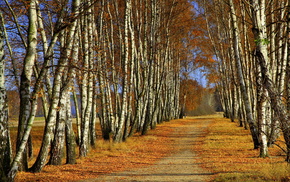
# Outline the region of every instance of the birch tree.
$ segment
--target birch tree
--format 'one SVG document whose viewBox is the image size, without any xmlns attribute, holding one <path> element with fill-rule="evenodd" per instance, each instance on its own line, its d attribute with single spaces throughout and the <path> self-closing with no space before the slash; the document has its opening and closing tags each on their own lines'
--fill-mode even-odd
<svg viewBox="0 0 290 182">
<path fill-rule="evenodd" d="M 75 163 L 74 134 L 72 128 L 70 108 L 70 94 L 73 89 L 76 100 L 80 102 L 80 109 L 78 118 L 78 135 L 79 153 L 81 157 L 85 157 L 88 153 L 90 146 L 95 144 L 95 117 L 98 109 L 103 137 L 107 140 L 111 139 L 115 142 L 121 142 L 136 132 L 144 135 L 149 130 L 155 128 L 158 123 L 179 117 L 180 108 L 179 100 L 180 86 L 180 72 L 181 55 L 187 52 L 183 42 L 194 24 L 187 24 L 191 18 L 191 6 L 189 2 L 184 0 L 156 1 L 147 0 L 105 1 L 62 1 L 55 12 L 47 11 L 57 1 L 26 1 L 28 10 L 29 30 L 27 36 L 17 21 L 18 14 L 14 14 L 11 21 L 20 26 L 15 26 L 18 32 L 17 41 L 22 42 L 21 49 L 25 50 L 26 56 L 22 64 L 22 77 L 20 81 L 21 104 L 23 105 L 19 119 L 24 125 L 19 124 L 19 145 L 9 174 L 10 180 L 14 178 L 19 166 L 26 164 L 20 160 L 26 156 L 25 149 L 36 112 L 37 107 L 42 107 L 44 111 L 45 125 L 41 147 L 36 160 L 29 171 L 40 172 L 48 160 L 51 165 L 61 165 L 66 141 L 67 157 L 67 163 Z M 44 104 L 37 106 L 37 100 L 40 95 Z M 8 10 L 10 4 L 6 3 Z M 100 100 L 101 106 L 97 105 Z M 181 18 L 185 22 L 180 22 Z"/>
<path fill-rule="evenodd" d="M 35 115 L 36 107 L 36 103 L 34 98 L 30 104 L 30 87 L 33 67 L 36 57 L 37 33 L 37 28 L 36 21 L 37 23 L 36 1 L 31 0 L 29 6 L 29 23 L 27 39 L 28 40 L 26 54 L 23 65 L 24 64 L 21 76 L 20 89 L 20 104 L 21 108 L 19 118 L 18 137 L 17 135 L 18 141 L 18 146 L 16 154 L 8 174 L 9 180 L 13 180 L 20 165 L 28 165 L 20 161 L 26 158 L 25 154 L 25 150 L 27 142 L 30 132 L 32 123 Z M 32 106 L 32 112 L 31 114 L 30 108 Z M 26 168 L 28 166 L 23 166 Z M 33 95 L 37 98 L 37 96 Z"/>
<path fill-rule="evenodd" d="M 30 109 L 31 105 L 30 100 L 30 88 L 33 71 L 33 66 L 34 66 L 37 54 L 36 50 L 37 42 L 37 22 L 36 1 L 32 0 L 29 5 L 29 26 L 28 30 L 26 56 L 25 56 L 23 68 L 22 73 L 20 79 L 20 106 L 19 123 L 17 141 L 19 147 L 21 141 L 23 137 L 24 131 L 27 126 L 27 120 L 30 114 Z M 23 161 L 21 165 L 25 165 L 21 167 L 23 170 L 27 170 L 28 166 L 27 161 Z M 22 158 L 23 160 L 27 159 L 25 155 L 26 155 L 25 147 Z M 20 150 L 22 149 L 17 149 Z"/>
<path fill-rule="evenodd" d="M 286 92 L 287 108 L 289 114 L 290 112 L 290 8 L 288 5 L 287 14 L 287 38 L 288 36 L 287 41 L 287 67 L 286 74 L 287 72 L 286 79 L 287 77 L 286 86 Z M 288 4 L 290 4 L 289 1 Z"/>
<path fill-rule="evenodd" d="M 114 141 L 117 142 L 121 142 L 123 138 L 124 133 L 123 132 L 125 126 L 126 112 L 127 114 L 126 110 L 128 103 L 127 97 L 128 87 L 128 76 L 129 58 L 129 23 L 132 6 L 131 0 L 126 0 L 125 3 L 125 15 L 124 19 L 125 23 L 124 30 L 124 58 L 122 61 L 124 77 L 123 78 L 122 98 L 121 114 L 117 125 L 115 136 L 114 134 Z"/>
<path fill-rule="evenodd" d="M 287 149 L 287 154 L 286 161 L 290 163 L 290 144 L 289 131 L 290 133 L 289 126 L 289 117 L 287 112 L 286 107 L 282 101 L 278 90 L 273 83 L 269 71 L 268 66 L 268 55 L 267 42 L 268 38 L 266 32 L 266 26 L 265 5 L 265 1 L 263 0 L 260 2 L 257 0 L 252 0 L 251 3 L 252 8 L 253 30 L 256 42 L 256 50 L 255 54 L 258 63 L 261 67 L 261 71 L 264 82 L 263 84 L 269 93 L 269 97 L 271 98 L 271 106 L 278 116 L 281 123 L 281 126 Z"/>
<path fill-rule="evenodd" d="M 11 160 L 11 149 L 10 136 L 8 122 L 8 111 L 7 98 L 5 84 L 5 68 L 4 47 L 4 42 L 5 38 L 4 33 L 4 21 L 1 11 L 0 14 L 0 137 L 0 154 L 1 152 L 0 159 L 0 180 L 6 182 L 4 181 L 8 181 L 8 174 L 10 166 Z"/>
<path fill-rule="evenodd" d="M 287 143 L 288 139 L 287 134 L 287 115 L 284 95 L 285 96 L 287 91 L 286 86 L 287 63 L 286 58 L 287 52 L 286 48 L 287 44 L 285 37 L 286 27 L 285 20 L 287 1 L 273 1 L 267 2 L 263 0 L 251 1 L 228 1 L 228 2 L 216 0 L 211 3 L 202 3 L 206 8 L 205 16 L 207 20 L 207 26 L 213 48 L 212 50 L 216 55 L 219 62 L 220 77 L 222 78 L 219 88 L 225 112 L 225 116 L 230 117 L 233 121 L 237 116 L 234 106 L 239 108 L 238 113 L 245 113 L 244 115 L 238 114 L 239 119 L 244 118 L 250 124 L 252 119 L 257 134 L 256 147 L 259 147 L 261 157 L 266 157 L 268 154 L 267 149 L 268 145 L 272 145 L 278 136 L 279 132 L 279 127 L 281 127 L 286 143 L 286 148 L 289 148 Z M 210 17 L 210 10 L 217 14 L 219 18 Z M 226 16 L 230 16 L 231 24 L 225 23 L 227 19 Z M 236 89 L 232 90 L 230 88 L 237 88 L 242 90 L 234 94 Z M 230 80 L 236 80 L 234 76 L 238 76 L 239 83 Z M 237 106 L 232 104 L 242 98 Z M 227 8 L 231 13 L 228 15 L 224 13 Z M 230 65 L 234 57 L 235 65 Z M 245 117 L 250 112 L 253 117 Z M 227 45 L 232 45 L 233 49 Z M 243 121 L 239 121 L 241 126 Z M 217 35 L 216 37 L 211 35 Z"/>
<path fill-rule="evenodd" d="M 247 93 L 247 89 L 245 83 L 244 76 L 242 70 L 242 63 L 243 55 L 239 54 L 241 53 L 241 48 L 240 44 L 241 44 L 239 37 L 239 28 L 237 22 L 236 14 L 234 9 L 234 5 L 232 0 L 230 0 L 229 3 L 230 3 L 231 15 L 233 28 L 234 44 L 234 49 L 236 61 L 236 65 L 239 79 L 240 81 L 240 87 L 241 91 L 244 101 L 247 116 L 247 120 L 249 124 L 254 144 L 254 148 L 258 148 L 259 147 L 259 143 L 257 130 L 252 111 L 250 104 L 250 100 Z"/>
<path fill-rule="evenodd" d="M 54 164 L 61 164 L 61 156 L 60 158 L 63 142 L 64 141 L 57 141 L 60 139 L 64 139 L 64 133 L 65 123 L 64 118 L 60 118 L 57 123 L 58 127 L 59 128 L 55 128 L 60 100 L 65 103 L 66 98 L 61 98 L 61 96 L 66 96 L 67 84 L 63 82 L 63 74 L 68 72 L 67 68 L 68 62 L 68 58 L 71 54 L 72 41 L 75 31 L 76 23 L 72 22 L 72 24 L 67 28 L 69 29 L 68 38 L 65 43 L 63 41 L 59 41 L 65 44 L 61 49 L 61 55 L 58 61 L 56 69 L 55 68 L 54 79 L 52 85 L 52 91 L 50 100 L 50 104 L 46 121 L 45 126 L 45 131 L 43 137 L 41 148 L 36 161 L 31 168 L 32 171 L 37 172 L 41 171 L 45 164 L 49 154 L 49 150 L 51 146 L 51 142 L 55 139 L 56 144 L 53 146 L 53 150 L 56 148 L 57 153 L 55 154 L 57 159 Z M 60 13 L 59 21 L 58 23 L 62 24 L 66 15 L 65 8 L 67 2 L 61 5 L 63 6 Z M 62 136 L 62 137 L 55 138 L 53 130 L 56 130 L 58 134 Z M 65 30 L 60 28 L 59 33 L 61 33 Z M 74 6 L 79 4 L 75 0 Z M 64 110 L 63 112 L 59 114 L 65 114 Z M 74 16 L 78 16 L 75 13 Z M 62 109 L 64 106 L 62 104 Z M 52 160 L 54 158 L 52 155 Z M 66 28 L 67 26 L 62 27 Z"/>
</svg>

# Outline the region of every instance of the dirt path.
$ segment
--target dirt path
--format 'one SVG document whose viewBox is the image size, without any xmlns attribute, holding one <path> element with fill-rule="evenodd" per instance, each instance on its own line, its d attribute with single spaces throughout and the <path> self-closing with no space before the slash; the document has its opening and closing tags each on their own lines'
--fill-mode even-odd
<svg viewBox="0 0 290 182">
<path fill-rule="evenodd" d="M 92 179 L 84 180 L 83 182 L 103 181 L 107 182 L 116 181 L 156 181 L 160 182 L 162 181 L 171 182 L 183 181 L 198 182 L 209 181 L 211 176 L 213 174 L 209 172 L 202 169 L 196 161 L 197 157 L 193 150 L 192 151 L 192 146 L 198 144 L 198 139 L 205 131 L 204 129 L 211 123 L 210 119 L 201 119 L 199 120 L 189 120 L 185 125 L 177 127 L 173 133 L 169 137 L 175 138 L 175 149 L 172 154 L 167 157 L 160 160 L 155 164 L 144 168 L 134 169 L 127 171 L 109 174 L 110 175 L 103 175 L 96 179 Z"/>
</svg>

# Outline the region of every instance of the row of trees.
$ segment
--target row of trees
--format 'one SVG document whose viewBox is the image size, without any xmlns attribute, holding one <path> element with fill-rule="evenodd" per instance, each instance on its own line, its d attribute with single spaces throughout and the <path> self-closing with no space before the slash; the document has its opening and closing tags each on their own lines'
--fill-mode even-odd
<svg viewBox="0 0 290 182">
<path fill-rule="evenodd" d="M 261 0 L 213 0 L 211 1 L 199 0 L 200 10 L 206 20 L 208 29 L 208 38 L 212 46 L 211 50 L 215 53 L 219 65 L 216 71 L 219 75 L 221 81 L 217 85 L 225 113 L 225 116 L 231 118 L 232 122 L 236 117 L 242 126 L 246 128 L 249 126 L 254 144 L 254 148 L 260 149 L 260 156 L 264 157 L 268 156 L 268 147 L 274 144 L 280 133 L 284 134 L 285 144 L 284 150 L 287 154 L 286 161 L 290 163 L 290 125 L 289 121 L 290 105 L 290 45 L 289 40 L 290 24 L 289 1 L 285 0 L 275 0 L 271 1 Z"/>
<path fill-rule="evenodd" d="M 48 163 L 52 165 L 61 165 L 65 148 L 66 163 L 71 164 L 75 163 L 76 157 L 75 145 L 79 145 L 79 156 L 86 156 L 90 147 L 94 147 L 96 137 L 95 128 L 96 118 L 99 118 L 103 137 L 106 141 L 111 139 L 115 142 L 122 142 L 128 137 L 137 132 L 144 134 L 150 129 L 155 128 L 156 124 L 179 117 L 182 108 L 180 102 L 180 70 L 183 65 L 187 65 L 189 58 L 193 56 L 192 47 L 192 41 L 194 37 L 192 4 L 185 0 L 118 0 L 114 1 L 98 0 L 70 0 L 55 1 L 33 0 L 28 1 L 6 0 L 0 2 L 1 7 L 0 36 L 0 133 L 1 137 L 0 146 L 0 160 L 1 181 L 13 180 L 18 170 L 38 172 Z M 12 160 L 8 124 L 5 85 L 18 91 L 20 100 L 16 154 Z M 42 144 L 36 160 L 32 167 L 28 169 L 28 157 L 32 156 L 32 140 L 30 133 L 36 113 L 39 106 L 43 110 L 45 122 Z M 77 132 L 73 131 L 71 112 L 71 104 L 75 104 L 76 111 Z M 8 76 L 6 85 L 4 81 L 4 74 Z"/>
</svg>

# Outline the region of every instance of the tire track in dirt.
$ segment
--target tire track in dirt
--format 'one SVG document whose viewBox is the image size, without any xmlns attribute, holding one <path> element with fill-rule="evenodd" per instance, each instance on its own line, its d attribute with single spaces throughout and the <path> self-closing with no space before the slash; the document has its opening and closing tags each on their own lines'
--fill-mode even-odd
<svg viewBox="0 0 290 182">
<path fill-rule="evenodd" d="M 187 121 L 186 124 L 176 127 L 174 132 L 169 136 L 175 139 L 174 150 L 170 156 L 163 158 L 158 161 L 153 165 L 147 167 L 129 170 L 129 171 L 118 172 L 100 176 L 95 179 L 90 179 L 84 180 L 81 182 L 97 182 L 130 181 L 139 182 L 144 181 L 173 182 L 181 181 L 200 182 L 209 181 L 213 174 L 200 167 L 197 161 L 198 156 L 194 152 L 191 147 L 198 144 L 198 138 L 204 134 L 205 130 L 212 121 L 209 119 L 188 119 L 188 123 Z"/>
</svg>

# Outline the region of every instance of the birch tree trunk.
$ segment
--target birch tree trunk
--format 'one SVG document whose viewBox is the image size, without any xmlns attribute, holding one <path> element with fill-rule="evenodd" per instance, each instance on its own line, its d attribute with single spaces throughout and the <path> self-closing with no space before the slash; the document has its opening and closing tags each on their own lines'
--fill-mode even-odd
<svg viewBox="0 0 290 182">
<path fill-rule="evenodd" d="M 30 109 L 31 105 L 30 100 L 30 89 L 31 79 L 33 72 L 33 68 L 35 61 L 36 57 L 37 35 L 37 17 L 36 4 L 36 0 L 31 0 L 30 2 L 29 13 L 29 18 L 28 41 L 25 59 L 24 60 L 24 64 L 21 76 L 20 87 L 20 108 L 18 128 L 17 141 L 17 151 L 20 150 L 19 148 L 25 129 L 27 126 L 27 120 L 30 114 Z M 27 157 L 26 149 L 24 149 L 21 163 L 19 165 L 19 169 L 21 170 L 25 170 L 25 172 L 28 168 Z"/>
<path fill-rule="evenodd" d="M 65 132 L 65 124 L 68 119 L 66 114 L 67 108 L 64 106 L 67 104 L 67 100 L 69 95 L 68 92 L 65 92 L 61 93 L 58 106 L 59 110 L 57 111 L 56 124 L 55 128 L 53 141 L 51 145 L 50 154 L 50 159 L 48 163 L 48 164 L 53 165 L 61 165 L 64 152 Z"/>
<path fill-rule="evenodd" d="M 66 116 L 67 120 L 65 122 L 65 127 L 66 151 L 66 164 L 75 164 L 76 162 L 76 149 L 75 151 L 76 143 L 76 139 L 75 134 L 73 129 L 71 111 L 71 104 L 70 97 L 67 98 L 66 109 Z"/>
<path fill-rule="evenodd" d="M 29 26 L 28 41 L 28 45 L 25 59 L 24 60 L 24 65 L 21 77 L 20 92 L 23 94 L 20 99 L 23 99 L 19 102 L 24 105 L 25 103 L 32 107 L 27 109 L 27 106 L 20 108 L 19 125 L 23 124 L 25 127 L 22 126 L 24 130 L 23 129 L 22 137 L 20 141 L 17 149 L 16 154 L 11 165 L 8 175 L 9 181 L 13 181 L 17 172 L 22 164 L 22 160 L 25 155 L 25 150 L 32 126 L 35 116 L 37 105 L 37 94 L 39 90 L 40 86 L 40 81 L 43 77 L 45 72 L 43 69 L 36 81 L 35 87 L 32 93 L 30 99 L 30 86 L 32 73 L 34 62 L 36 58 L 37 33 L 37 28 L 36 23 L 37 19 L 36 8 L 36 1 L 31 1 L 29 9 Z M 56 43 L 53 40 L 51 44 Z"/>
<path fill-rule="evenodd" d="M 247 116 L 247 121 L 250 127 L 250 129 L 255 149 L 259 148 L 259 146 L 258 131 L 256 127 L 256 124 L 253 118 L 252 110 L 250 104 L 250 100 L 247 93 L 248 93 L 247 90 L 245 83 L 244 76 L 242 70 L 242 60 L 243 58 L 241 54 L 240 55 L 241 52 L 239 44 L 240 44 L 239 35 L 239 28 L 237 22 L 237 18 L 235 14 L 235 12 L 234 5 L 232 0 L 230 0 L 230 5 L 232 22 L 234 33 L 233 31 L 234 41 L 234 50 L 235 54 L 237 71 L 239 79 L 241 92 L 243 97 L 244 102 Z"/>
<path fill-rule="evenodd" d="M 80 79 L 80 86 L 81 106 L 81 134 L 79 150 L 79 155 L 83 157 L 87 156 L 88 148 L 88 138 L 89 120 L 86 110 L 88 98 L 88 76 L 89 68 L 88 70 L 89 64 L 89 46 L 88 21 L 88 16 L 90 15 L 86 14 L 81 17 L 81 26 L 82 28 L 80 38 L 82 46 L 81 45 L 83 57 L 82 69 Z M 87 4 L 90 1 L 86 1 Z"/>
<path fill-rule="evenodd" d="M 129 54 L 129 28 L 130 22 L 129 24 L 130 19 L 131 9 L 132 9 L 131 4 L 131 0 L 126 0 L 125 3 L 125 15 L 124 19 L 125 23 L 124 32 L 124 53 L 123 68 L 124 74 L 123 79 L 122 98 L 122 102 L 120 118 L 116 132 L 114 137 L 114 141 L 117 142 L 121 142 L 123 137 L 123 131 L 126 117 L 126 113 L 125 109 L 127 108 L 128 100 L 127 101 L 128 83 L 128 74 Z"/>
<path fill-rule="evenodd" d="M 16 86 L 19 92 L 19 90 L 20 84 L 18 76 L 19 76 L 19 70 L 17 69 L 15 56 L 14 56 L 11 45 L 8 39 L 8 36 L 7 31 L 5 27 L 5 25 L 4 18 L 2 13 L 0 13 L 0 18 L 1 18 L 0 22 L 2 27 L 3 27 L 3 33 L 6 43 L 6 45 L 9 51 L 9 54 L 11 58 L 13 73 L 14 79 L 16 83 Z"/>
<path fill-rule="evenodd" d="M 83 32 L 84 34 L 82 38 L 83 40 L 83 52 L 84 56 L 83 63 L 83 74 L 81 88 L 81 102 L 82 100 L 81 107 L 82 111 L 81 120 L 81 135 L 80 152 L 80 156 L 83 157 L 87 156 L 87 154 L 89 150 L 89 132 L 92 108 L 93 96 L 93 77 L 92 72 L 93 68 L 92 43 L 92 36 L 93 18 L 92 14 L 93 12 L 92 3 L 90 0 L 87 1 L 89 7 L 87 11 L 87 14 L 84 15 L 83 20 Z"/>
<path fill-rule="evenodd" d="M 287 17 L 287 50 L 288 48 L 287 55 L 287 64 L 286 75 L 287 73 L 286 77 L 287 81 L 286 79 L 286 94 L 287 106 L 287 110 L 289 114 L 290 112 L 290 5 L 289 7 L 290 2 L 288 0 Z"/>
<path fill-rule="evenodd" d="M 77 95 L 75 90 L 73 90 L 73 97 L 75 110 L 76 114 L 76 118 L 77 132 L 77 142 L 78 146 L 80 144 L 81 134 L 81 123 L 80 114 L 79 107 L 79 103 L 78 99 L 79 99 Z"/>
<path fill-rule="evenodd" d="M 51 146 L 51 143 L 54 139 L 54 131 L 57 117 L 59 101 L 63 92 L 65 92 L 67 88 L 62 89 L 63 83 L 62 77 L 63 79 L 63 74 L 69 72 L 66 70 L 68 63 L 68 59 L 71 53 L 72 44 L 72 40 L 75 32 L 76 24 L 74 19 L 72 23 L 68 28 L 68 36 L 65 43 L 61 46 L 61 56 L 58 61 L 55 71 L 55 76 L 54 76 L 52 92 L 51 97 L 51 101 L 45 125 L 45 129 L 41 146 L 40 151 L 36 160 L 30 170 L 34 172 L 40 172 L 45 165 L 47 158 L 49 154 L 49 150 Z M 59 18 L 58 23 L 62 24 L 65 14 L 65 9 L 62 9 Z M 61 131 L 64 131 L 65 124 L 62 121 L 61 127 Z M 60 33 L 65 29 L 61 29 L 57 32 L 62 36 L 64 35 Z M 63 136 L 65 133 L 60 134 Z M 74 16 L 78 16 L 75 13 Z"/>
<path fill-rule="evenodd" d="M 53 96 L 49 110 L 47 120 L 45 126 L 45 131 L 43 137 L 41 148 L 36 161 L 33 166 L 32 165 L 31 171 L 36 172 L 40 172 L 45 165 L 49 152 L 50 147 L 52 142 L 54 138 L 54 134 L 53 131 L 55 127 L 56 122 L 58 105 L 60 97 L 61 91 L 61 77 L 65 67 L 66 66 L 65 59 L 60 59 L 56 70 L 56 74 L 54 79 L 52 96 Z"/>
<path fill-rule="evenodd" d="M 252 13 L 252 17 L 254 28 L 252 29 L 255 37 L 256 47 L 255 54 L 257 61 L 261 68 L 261 71 L 264 83 L 263 83 L 269 94 L 271 101 L 271 106 L 279 118 L 281 125 L 281 127 L 285 141 L 287 149 L 287 155 L 286 160 L 289 164 L 290 160 L 290 127 L 289 116 L 285 106 L 281 99 L 280 95 L 272 80 L 267 66 L 268 62 L 268 55 L 267 44 L 268 40 L 267 37 L 266 30 L 265 5 L 265 1 L 263 0 L 261 4 L 258 0 L 251 0 Z"/>
<path fill-rule="evenodd" d="M 57 38 L 60 32 L 60 31 L 52 35 L 50 43 L 48 48 L 47 53 L 44 57 L 43 67 L 39 73 L 34 85 L 34 88 L 30 96 L 30 93 L 23 98 L 23 102 L 26 101 L 26 97 L 31 96 L 30 97 L 31 110 L 25 110 L 25 108 L 20 108 L 23 113 L 24 110 L 27 115 L 28 113 L 27 125 L 25 128 L 23 136 L 15 156 L 11 165 L 10 172 L 9 170 L 8 176 L 10 181 L 13 181 L 18 170 L 20 165 L 23 164 L 21 160 L 25 151 L 26 145 L 28 141 L 30 133 L 35 116 L 37 108 L 37 102 L 38 94 L 42 84 L 42 82 L 47 72 L 47 68 L 53 52 L 54 45 L 56 44 Z M 21 81 L 22 87 L 20 87 L 20 93 L 28 94 L 27 90 L 30 90 L 30 82 L 28 86 L 29 79 L 27 81 L 27 76 L 31 77 L 33 68 L 32 70 L 33 64 L 30 62 L 35 60 L 36 52 L 36 40 L 37 42 L 36 31 L 37 27 L 35 27 L 36 17 L 36 1 L 31 1 L 29 6 L 30 10 L 29 13 L 30 15 L 29 20 L 34 22 L 29 26 L 28 43 L 27 51 L 27 55 L 24 60 L 24 64 L 22 76 Z M 25 85 L 29 87 L 29 89 L 25 89 Z M 18 119 L 21 121 L 22 116 Z"/>
<path fill-rule="evenodd" d="M 105 1 L 106 0 L 96 1 L 87 0 L 82 2 L 82 6 L 75 9 L 69 9 L 77 3 L 81 5 L 79 0 L 67 0 L 61 1 L 56 11 L 41 11 L 47 8 L 44 1 L 31 0 L 23 3 L 29 3 L 29 30 L 28 44 L 21 47 L 27 47 L 27 54 L 25 58 L 20 90 L 21 96 L 21 104 L 20 129 L 22 134 L 17 153 L 10 172 L 12 180 L 24 155 L 25 148 L 35 115 L 38 94 L 43 96 L 43 106 L 46 124 L 40 151 L 31 171 L 36 172 L 41 171 L 50 156 L 50 164 L 61 164 L 62 155 L 64 151 L 64 143 L 66 139 L 67 163 L 75 163 L 74 136 L 70 115 L 70 93 L 69 86 L 76 86 L 71 82 L 75 77 L 74 69 L 78 68 L 80 75 L 78 79 L 80 83 L 77 92 L 81 92 L 81 113 L 79 117 L 81 121 L 78 126 L 80 156 L 86 156 L 89 148 L 89 140 L 94 146 L 95 134 L 96 97 L 102 102 L 101 123 L 104 138 L 109 139 L 113 136 L 114 142 L 120 142 L 125 139 L 137 129 L 145 134 L 149 129 L 155 128 L 157 124 L 177 117 L 180 110 L 179 101 L 179 95 L 180 80 L 179 73 L 181 56 L 182 40 L 185 36 L 174 30 L 179 26 L 179 11 L 183 8 L 178 2 L 190 4 L 187 0 L 180 1 L 174 0 L 167 1 L 147 0 Z M 99 70 L 95 70 L 94 62 L 97 64 Z M 93 77 L 97 72 L 98 82 Z M 19 34 L 26 31 L 19 29 Z M 94 93 L 98 94 L 94 98 Z M 21 37 L 22 41 L 26 39 Z"/>
<path fill-rule="evenodd" d="M 8 121 L 8 108 L 6 91 L 5 84 L 5 71 L 4 46 L 4 29 L 3 25 L 4 25 L 2 14 L 0 11 L 0 181 L 4 182 L 8 181 L 8 173 L 10 168 L 11 160 L 11 148 L 10 137 Z"/>
<path fill-rule="evenodd" d="M 88 143 L 93 147 L 95 147 L 95 142 L 96 138 L 95 127 L 96 122 L 95 117 L 95 102 L 94 95 L 95 87 L 94 85 L 95 81 L 95 77 L 93 72 L 95 69 L 94 62 L 93 45 L 94 37 L 93 33 L 95 30 L 94 21 L 95 23 L 94 16 L 92 16 L 90 17 L 91 21 L 89 23 L 89 40 L 90 44 L 89 51 L 89 61 L 90 59 L 89 68 L 89 76 L 88 80 L 89 84 L 88 93 L 88 100 L 87 113 L 89 120 L 89 130 L 88 134 L 89 138 L 89 142 Z M 93 9 L 89 11 L 89 13 L 94 14 L 94 13 Z"/>
<path fill-rule="evenodd" d="M 266 127 L 267 129 L 266 116 L 267 95 L 267 91 L 264 87 L 262 81 L 262 74 L 258 64 L 257 73 L 257 117 L 259 129 L 260 150 L 260 157 L 268 157 L 268 148 L 267 143 L 268 145 L 267 138 L 267 132 Z"/>
<path fill-rule="evenodd" d="M 99 88 L 101 105 L 101 113 L 99 114 L 100 124 L 101 124 L 102 136 L 105 140 L 110 140 L 110 135 L 115 132 L 115 128 L 114 124 L 117 119 L 113 112 L 112 100 L 111 95 L 110 86 L 108 82 L 106 70 L 107 68 L 105 52 L 100 51 L 97 56 L 98 62 L 97 66 L 98 70 L 97 75 L 99 84 Z M 104 15 L 105 1 L 103 0 L 101 2 L 101 10 L 98 17 L 98 24 L 100 25 L 97 30 L 97 34 L 96 36 L 97 40 L 96 42 L 96 46 L 99 50 L 103 50 L 106 46 L 104 32 L 103 28 L 105 23 L 103 13 Z M 114 33 L 113 19 L 111 11 L 108 4 L 107 3 L 107 7 L 110 18 L 111 19 L 110 24 L 111 36 L 110 36 L 112 44 L 113 45 L 114 45 L 114 36 L 113 31 Z M 114 46 L 110 47 L 109 45 L 110 54 L 112 61 L 112 79 L 115 80 L 115 67 L 113 51 L 114 51 Z M 113 88 L 116 88 L 117 83 L 115 83 Z M 115 4 L 117 3 L 116 1 Z"/>
</svg>

